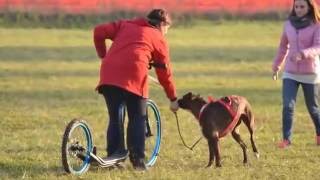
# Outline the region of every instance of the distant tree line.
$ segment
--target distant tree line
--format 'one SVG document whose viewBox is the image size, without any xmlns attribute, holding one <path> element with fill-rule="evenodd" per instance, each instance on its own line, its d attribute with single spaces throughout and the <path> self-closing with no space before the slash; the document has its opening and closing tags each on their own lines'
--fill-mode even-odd
<svg viewBox="0 0 320 180">
<path fill-rule="evenodd" d="M 111 12 L 107 14 L 73 14 L 63 13 L 43 14 L 35 12 L 9 11 L 2 11 L 0 14 L 0 27 L 16 27 L 33 28 L 37 27 L 50 28 L 90 28 L 95 25 L 99 23 L 112 21 L 124 18 L 131 18 L 145 16 L 145 14 L 141 12 L 127 11 L 121 11 Z M 201 19 L 206 20 L 218 21 L 229 20 L 282 20 L 287 17 L 288 12 L 280 11 L 275 11 L 273 12 L 268 12 L 247 14 L 239 13 L 220 12 L 204 13 L 173 13 L 172 15 L 175 26 L 192 26 L 195 20 Z"/>
</svg>

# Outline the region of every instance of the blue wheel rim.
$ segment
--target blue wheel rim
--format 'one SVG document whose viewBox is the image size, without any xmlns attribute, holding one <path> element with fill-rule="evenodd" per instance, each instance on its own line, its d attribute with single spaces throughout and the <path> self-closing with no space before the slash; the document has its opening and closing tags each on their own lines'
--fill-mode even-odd
<svg viewBox="0 0 320 180">
<path fill-rule="evenodd" d="M 87 150 L 85 159 L 81 165 L 80 168 L 76 169 L 70 168 L 71 173 L 78 175 L 80 175 L 87 171 L 90 165 L 90 152 L 91 152 L 93 148 L 93 144 L 91 132 L 87 124 L 83 123 L 84 122 L 80 122 L 72 128 L 70 132 L 70 135 L 77 127 L 81 127 L 84 133 L 85 137 L 85 138 L 87 142 L 86 150 Z"/>
<path fill-rule="evenodd" d="M 152 100 L 148 100 L 147 103 L 147 107 L 150 107 L 152 110 L 153 115 L 155 116 L 156 124 L 156 141 L 155 145 L 151 154 L 152 154 L 148 160 L 147 158 L 146 165 L 149 166 L 153 166 L 155 163 L 157 159 L 158 155 L 160 151 L 161 137 L 161 119 L 160 112 L 157 107 L 157 106 Z"/>
</svg>

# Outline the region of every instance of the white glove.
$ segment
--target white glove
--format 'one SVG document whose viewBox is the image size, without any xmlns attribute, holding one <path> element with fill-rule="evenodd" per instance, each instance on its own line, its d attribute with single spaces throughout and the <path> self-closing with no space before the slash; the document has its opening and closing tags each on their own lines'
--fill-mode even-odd
<svg viewBox="0 0 320 180">
<path fill-rule="evenodd" d="M 177 98 L 176 100 L 170 102 L 170 109 L 173 113 L 174 112 L 178 111 L 179 107 Z"/>
</svg>

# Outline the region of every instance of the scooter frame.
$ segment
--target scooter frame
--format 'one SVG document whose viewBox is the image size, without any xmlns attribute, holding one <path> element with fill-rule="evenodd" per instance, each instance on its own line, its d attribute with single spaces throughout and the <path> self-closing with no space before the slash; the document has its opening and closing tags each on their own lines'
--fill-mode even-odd
<svg viewBox="0 0 320 180">
<path fill-rule="evenodd" d="M 81 175 L 85 173 L 89 168 L 91 163 L 96 162 L 98 166 L 103 167 L 109 167 L 116 166 L 125 160 L 125 158 L 117 159 L 106 161 L 97 155 L 96 148 L 93 144 L 93 140 L 92 135 L 90 128 L 88 124 L 85 120 L 81 119 L 72 119 L 67 126 L 64 133 L 63 138 L 61 152 L 62 150 L 62 163 L 64 168 L 66 172 L 77 175 Z M 156 141 L 150 156 L 146 161 L 146 166 L 150 167 L 154 165 L 157 159 L 160 150 L 161 138 L 161 119 L 160 112 L 156 104 L 151 100 L 147 100 L 147 110 L 146 131 L 146 137 L 152 137 L 154 132 L 151 132 L 149 117 L 150 113 L 149 109 L 151 110 L 156 122 L 156 130 L 155 135 Z M 81 144 L 83 142 L 79 142 L 78 139 L 70 139 L 72 135 L 75 130 L 79 130 L 83 132 L 84 138 L 86 142 L 85 145 Z M 123 126 L 125 119 L 125 107 L 126 106 L 122 105 L 119 110 L 119 115 Z M 78 160 L 81 164 L 79 168 L 74 168 L 71 162 L 73 157 Z"/>
</svg>

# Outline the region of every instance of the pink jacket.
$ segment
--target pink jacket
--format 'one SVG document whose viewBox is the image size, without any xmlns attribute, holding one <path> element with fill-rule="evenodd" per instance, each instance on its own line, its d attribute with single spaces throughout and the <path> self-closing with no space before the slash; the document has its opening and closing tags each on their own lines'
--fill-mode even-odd
<svg viewBox="0 0 320 180">
<path fill-rule="evenodd" d="M 273 62 L 272 67 L 273 71 L 278 71 L 284 63 L 284 71 L 295 74 L 314 74 L 320 71 L 320 66 L 318 58 L 317 58 L 320 54 L 320 24 L 313 24 L 305 28 L 297 30 L 293 27 L 289 21 L 286 21 L 284 25 L 284 29 L 282 34 L 278 52 Z M 296 62 L 291 60 L 294 54 L 295 54 L 300 51 L 303 55 L 303 60 Z"/>
</svg>

